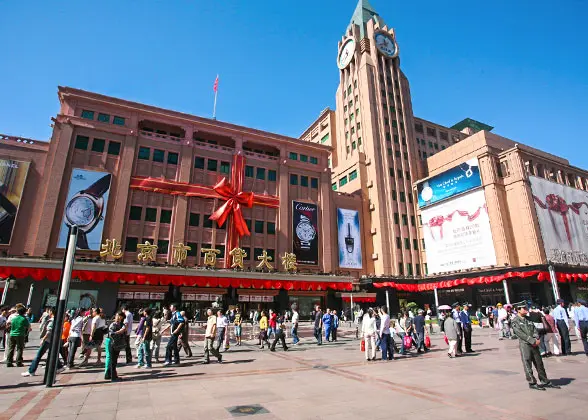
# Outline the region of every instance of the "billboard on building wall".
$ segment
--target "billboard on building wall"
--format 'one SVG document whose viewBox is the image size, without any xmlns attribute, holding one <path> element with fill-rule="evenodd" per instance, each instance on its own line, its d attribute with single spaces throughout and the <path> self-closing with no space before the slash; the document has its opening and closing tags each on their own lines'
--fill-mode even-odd
<svg viewBox="0 0 588 420">
<path fill-rule="evenodd" d="M 0 158 L 0 244 L 6 245 L 10 243 L 14 226 L 21 200 L 30 164 L 29 162 Z"/>
<path fill-rule="evenodd" d="M 339 268 L 362 269 L 362 254 L 360 229 L 359 212 L 355 210 L 341 209 L 340 207 L 337 211 L 338 239 L 339 263 Z"/>
<path fill-rule="evenodd" d="M 427 180 L 417 184 L 418 200 L 419 209 L 420 208 L 430 205 L 481 186 L 481 180 L 478 160 L 475 158 L 464 162 L 453 168 L 432 177 Z"/>
<path fill-rule="evenodd" d="M 59 236 L 58 247 L 65 248 L 70 225 L 77 225 L 79 229 L 77 248 L 87 250 L 100 250 L 102 239 L 102 235 L 106 213 L 110 186 L 112 175 L 106 172 L 94 171 L 79 169 L 73 169 L 67 196 L 63 220 Z"/>
<path fill-rule="evenodd" d="M 546 254 L 548 260 L 557 263 L 578 264 L 588 266 L 588 192 L 533 176 L 529 176 L 536 211 Z"/>
<path fill-rule="evenodd" d="M 423 209 L 421 214 L 427 261 L 429 274 L 496 265 L 496 257 L 491 232 L 484 191 L 480 189 L 430 207 Z"/>
<path fill-rule="evenodd" d="M 315 204 L 295 201 L 293 201 L 293 253 L 296 255 L 298 264 L 318 265 L 318 250 L 319 246 L 318 223 L 318 208 Z"/>
</svg>

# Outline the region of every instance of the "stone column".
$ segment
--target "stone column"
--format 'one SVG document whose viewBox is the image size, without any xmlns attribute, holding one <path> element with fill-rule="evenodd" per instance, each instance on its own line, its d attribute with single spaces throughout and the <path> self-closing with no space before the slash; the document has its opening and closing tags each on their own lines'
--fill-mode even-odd
<svg viewBox="0 0 588 420">
<path fill-rule="evenodd" d="M 323 232 L 320 236 L 321 242 L 320 246 L 321 252 L 320 258 L 322 262 L 322 272 L 332 272 L 333 266 L 332 260 L 333 254 L 333 243 L 337 248 L 337 239 L 336 234 L 333 234 L 332 223 L 333 217 L 337 217 L 331 208 L 331 193 L 332 193 L 330 172 L 326 170 L 321 174 L 320 181 L 320 185 L 319 204 L 321 212 L 321 216 L 319 228 Z"/>
<path fill-rule="evenodd" d="M 286 150 L 283 146 L 280 149 L 278 173 L 278 179 L 279 185 L 277 186 L 278 194 L 280 201 L 280 206 L 277 213 L 277 234 L 278 234 L 276 258 L 279 262 L 279 256 L 292 251 L 291 224 L 289 217 L 291 213 L 291 201 L 289 195 L 289 169 Z"/>
</svg>

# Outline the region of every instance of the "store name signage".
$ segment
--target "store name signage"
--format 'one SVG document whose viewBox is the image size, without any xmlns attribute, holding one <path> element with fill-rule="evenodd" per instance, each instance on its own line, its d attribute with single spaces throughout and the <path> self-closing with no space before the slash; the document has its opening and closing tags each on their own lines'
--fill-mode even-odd
<svg viewBox="0 0 588 420">
<path fill-rule="evenodd" d="M 465 292 L 465 289 L 463 288 L 459 288 L 455 289 L 439 289 L 438 292 L 439 293 L 449 294 L 454 293 L 460 293 Z"/>
<path fill-rule="evenodd" d="M 558 264 L 570 264 L 575 265 L 588 266 L 588 254 L 580 251 L 565 251 L 557 249 L 551 249 L 550 254 L 548 259 L 552 262 Z"/>
<path fill-rule="evenodd" d="M 486 288 L 480 289 L 477 291 L 481 294 L 488 294 L 503 293 L 504 291 L 505 290 L 501 287 L 488 287 Z"/>
<path fill-rule="evenodd" d="M 118 292 L 118 299 L 125 300 L 153 300 L 160 301 L 164 299 L 165 295 L 164 293 L 152 292 L 126 292 Z"/>
<path fill-rule="evenodd" d="M 588 291 L 588 286 L 577 286 L 577 291 Z"/>
<path fill-rule="evenodd" d="M 239 302 L 273 302 L 274 300 L 274 296 L 264 296 L 244 295 L 240 295 L 239 298 Z"/>
</svg>

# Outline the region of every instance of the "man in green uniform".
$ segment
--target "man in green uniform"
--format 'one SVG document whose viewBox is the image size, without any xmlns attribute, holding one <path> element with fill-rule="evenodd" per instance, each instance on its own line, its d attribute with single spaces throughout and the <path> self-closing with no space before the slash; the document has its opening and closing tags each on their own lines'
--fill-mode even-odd
<svg viewBox="0 0 588 420">
<path fill-rule="evenodd" d="M 520 302 L 513 305 L 516 308 L 518 315 L 512 319 L 512 330 L 514 334 L 519 340 L 519 346 L 525 372 L 526 378 L 529 384 L 529 388 L 544 391 L 548 388 L 561 388 L 551 383 L 547 377 L 540 353 L 538 347 L 540 343 L 539 334 L 533 322 L 527 318 L 528 311 L 526 302 Z M 537 371 L 540 382 L 538 385 L 533 373 L 532 366 L 533 364 Z"/>
</svg>

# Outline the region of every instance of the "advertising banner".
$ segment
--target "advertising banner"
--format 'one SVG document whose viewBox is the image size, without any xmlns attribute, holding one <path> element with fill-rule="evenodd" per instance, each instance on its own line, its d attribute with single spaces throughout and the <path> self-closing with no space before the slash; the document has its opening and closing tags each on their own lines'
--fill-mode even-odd
<svg viewBox="0 0 588 420">
<path fill-rule="evenodd" d="M 29 162 L 0 158 L 0 244 L 9 244 L 10 242 L 14 225 L 20 204 L 30 164 Z"/>
<path fill-rule="evenodd" d="M 298 264 L 318 265 L 318 208 L 315 204 L 293 201 L 293 253 L 296 255 Z"/>
<path fill-rule="evenodd" d="M 588 266 L 588 192 L 533 176 L 530 176 L 531 188 L 546 254 L 548 260 L 554 263 L 580 265 Z"/>
<path fill-rule="evenodd" d="M 106 213 L 109 192 L 112 175 L 110 173 L 77 169 L 73 169 L 66 201 L 66 205 L 58 243 L 58 248 L 65 248 L 67 241 L 69 226 L 77 225 L 79 229 L 77 248 L 87 250 L 101 250 L 102 235 Z"/>
<path fill-rule="evenodd" d="M 419 209 L 481 186 L 481 180 L 478 160 L 474 158 L 440 174 L 434 176 L 425 181 L 417 184 L 418 200 Z"/>
<path fill-rule="evenodd" d="M 360 229 L 359 212 L 355 210 L 342 209 L 338 208 L 337 211 L 338 237 L 339 255 L 339 268 L 362 269 L 362 255 Z"/>
<path fill-rule="evenodd" d="M 478 190 L 422 210 L 423 229 L 429 274 L 496 265 L 496 257 L 492 239 L 489 219 L 483 190 Z"/>
</svg>

